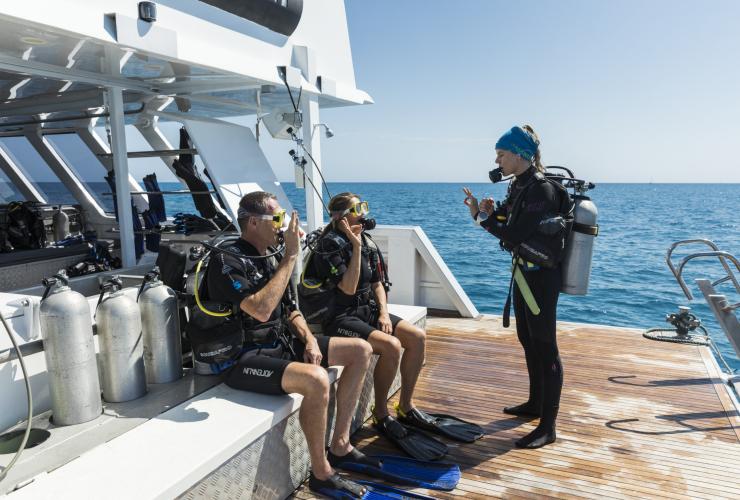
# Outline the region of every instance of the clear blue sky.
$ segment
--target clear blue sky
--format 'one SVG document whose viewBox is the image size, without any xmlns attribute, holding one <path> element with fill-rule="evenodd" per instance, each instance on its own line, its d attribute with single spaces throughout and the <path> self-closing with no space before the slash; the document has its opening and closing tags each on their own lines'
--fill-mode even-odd
<svg viewBox="0 0 740 500">
<path fill-rule="evenodd" d="M 372 94 L 376 105 L 323 111 L 322 118 L 334 129 L 335 137 L 323 143 L 324 170 L 330 180 L 485 182 L 494 157 L 493 146 L 497 136 L 514 124 L 531 123 L 540 135 L 545 163 L 567 165 L 583 176 L 602 182 L 740 182 L 740 154 L 734 146 L 740 142 L 740 1 L 630 0 L 501 1 L 495 0 L 436 1 L 432 0 L 345 0 L 358 87 Z M 281 179 L 293 176 L 283 143 L 275 155 L 270 145 L 265 145 Z"/>
<path fill-rule="evenodd" d="M 492 147 L 498 137 L 514 124 L 531 123 L 541 138 L 544 163 L 569 166 L 580 176 L 598 182 L 740 182 L 740 153 L 735 147 L 740 141 L 740 0 L 689 1 L 685 0 L 511 0 L 345 0 L 357 85 L 375 98 L 375 105 L 323 110 L 321 117 L 336 134 L 322 145 L 324 172 L 329 181 L 486 182 L 495 155 Z M 290 141 L 275 141 L 263 133 L 262 146 L 280 180 L 293 180 L 293 165 L 286 152 L 294 146 Z M 155 170 L 162 180 L 175 180 L 157 159 L 130 161 L 131 172 L 138 178 Z M 49 177 L 41 160 L 32 152 L 23 152 L 25 165 L 38 177 Z M 129 130 L 128 147 L 132 150 L 147 148 L 139 135 Z M 164 128 L 176 144 L 176 128 Z M 237 122 L 254 126 L 254 116 Z"/>
</svg>

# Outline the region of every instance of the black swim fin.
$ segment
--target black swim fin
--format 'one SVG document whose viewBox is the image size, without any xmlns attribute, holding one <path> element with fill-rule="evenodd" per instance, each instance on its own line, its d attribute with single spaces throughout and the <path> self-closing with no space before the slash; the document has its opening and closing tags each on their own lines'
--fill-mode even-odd
<svg viewBox="0 0 740 500">
<path fill-rule="evenodd" d="M 454 440 L 467 443 L 471 443 L 481 438 L 484 434 L 483 428 L 478 425 L 458 418 L 450 415 L 442 414 L 427 414 L 427 413 L 415 408 L 408 412 L 403 412 L 398 404 L 395 407 L 398 417 L 398 421 L 406 425 L 433 432 Z"/>
<path fill-rule="evenodd" d="M 374 426 L 378 431 L 389 439 L 399 448 L 413 458 L 423 461 L 429 461 L 438 460 L 448 453 L 448 448 L 446 444 L 420 431 L 405 426 L 389 415 L 378 421 L 374 418 Z"/>
<path fill-rule="evenodd" d="M 328 461 L 334 468 L 353 472 L 357 472 L 398 484 L 448 491 L 454 490 L 460 479 L 460 471 L 459 466 L 455 464 L 436 462 L 427 462 L 405 457 L 388 455 L 368 456 L 354 448 L 349 454 L 340 457 L 328 452 Z"/>
</svg>

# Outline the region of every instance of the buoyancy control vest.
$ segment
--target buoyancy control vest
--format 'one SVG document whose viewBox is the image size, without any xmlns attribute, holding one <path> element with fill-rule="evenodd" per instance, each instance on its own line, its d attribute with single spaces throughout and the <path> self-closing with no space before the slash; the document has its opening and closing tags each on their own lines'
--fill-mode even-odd
<svg viewBox="0 0 740 500">
<path fill-rule="evenodd" d="M 335 280 L 339 281 L 347 269 L 347 265 L 352 257 L 352 248 L 348 241 L 333 230 L 322 236 L 322 230 L 316 230 L 307 237 L 307 246 L 309 252 L 305 260 L 298 291 L 301 310 L 308 324 L 322 324 L 330 320 L 333 312 L 338 308 L 356 305 L 358 300 L 364 303 L 371 301 L 372 292 L 369 286 L 364 290 L 359 290 L 352 299 L 350 304 L 338 299 Z M 362 232 L 363 251 L 366 255 L 370 269 L 378 273 L 387 293 L 391 285 L 382 253 L 370 235 Z"/>
<path fill-rule="evenodd" d="M 574 203 L 565 187 L 559 182 L 551 177 L 540 172 L 535 172 L 527 184 L 521 187 L 510 203 L 507 216 L 507 225 L 514 224 L 522 213 L 525 203 L 529 202 L 526 195 L 536 183 L 547 183 L 553 188 L 556 209 L 546 214 L 529 237 L 517 245 L 512 247 L 502 240 L 503 246 L 513 254 L 533 264 L 546 268 L 553 268 L 562 262 L 574 220 Z"/>
<path fill-rule="evenodd" d="M 239 308 L 239 304 L 231 304 L 224 300 L 218 300 L 208 288 L 207 277 L 210 273 L 223 270 L 225 266 L 242 265 L 241 269 L 248 282 L 247 286 L 255 292 L 262 288 L 272 277 L 279 261 L 278 252 L 274 252 L 268 257 L 246 255 L 233 246 L 214 247 L 203 255 L 196 266 L 193 280 L 189 282 L 189 288 L 194 299 L 186 332 L 193 345 L 193 352 L 196 360 L 210 365 L 212 372 L 218 373 L 228 369 L 244 351 L 253 347 L 282 345 L 289 347 L 289 332 L 285 319 L 286 301 L 292 301 L 290 297 L 284 297 L 278 307 L 281 310 L 268 321 L 260 322 Z M 214 259 L 222 259 L 225 254 L 229 257 L 228 262 L 214 262 Z M 205 265 L 205 272 L 201 279 L 201 270 Z M 285 293 L 290 295 L 290 286 Z"/>
<path fill-rule="evenodd" d="M 46 234 L 43 219 L 32 202 L 24 202 L 16 201 L 7 205 L 7 239 L 14 249 L 37 249 L 44 248 L 46 244 Z"/>
</svg>

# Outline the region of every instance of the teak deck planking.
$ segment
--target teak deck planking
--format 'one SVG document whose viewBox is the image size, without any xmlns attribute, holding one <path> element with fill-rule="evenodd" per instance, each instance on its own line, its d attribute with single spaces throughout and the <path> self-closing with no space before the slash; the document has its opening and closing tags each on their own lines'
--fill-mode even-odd
<svg viewBox="0 0 740 500">
<path fill-rule="evenodd" d="M 419 491 L 440 498 L 550 498 L 740 498 L 740 420 L 707 348 L 645 340 L 639 330 L 560 322 L 558 326 L 558 340 L 565 377 L 558 424 L 558 442 L 537 450 L 518 450 L 513 442 L 534 428 L 537 421 L 503 415 L 502 407 L 525 401 L 529 385 L 522 351 L 513 326 L 504 330 L 498 317 L 485 316 L 479 319 L 427 318 L 427 361 L 417 386 L 415 403 L 426 411 L 452 414 L 482 424 L 488 434 L 472 445 L 449 442 L 450 452 L 445 460 L 459 464 L 464 477 L 454 492 Z M 372 453 L 400 453 L 367 425 L 352 438 L 359 448 Z M 305 485 L 295 493 L 295 498 L 315 498 Z"/>
</svg>

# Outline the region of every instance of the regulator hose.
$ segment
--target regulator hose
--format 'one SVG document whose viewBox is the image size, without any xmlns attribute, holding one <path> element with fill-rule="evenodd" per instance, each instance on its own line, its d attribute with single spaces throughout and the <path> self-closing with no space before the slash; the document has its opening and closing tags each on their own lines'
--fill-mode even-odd
<svg viewBox="0 0 740 500">
<path fill-rule="evenodd" d="M 32 392 L 29 378 L 23 356 L 19 347 L 2 313 L 0 313 L 0 319 L 17 353 L 24 379 L 27 394 L 28 412 L 26 429 L 18 450 L 13 458 L 10 462 L 0 473 L 0 482 L 4 480 L 7 475 L 16 462 L 20 457 L 28 441 L 30 433 L 32 427 L 33 409 Z"/>
</svg>

